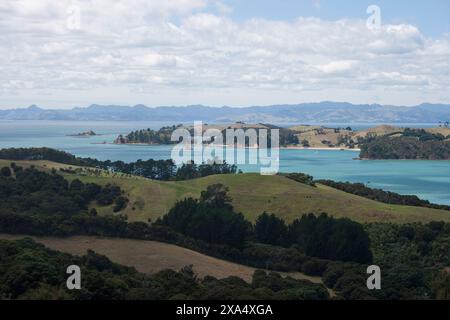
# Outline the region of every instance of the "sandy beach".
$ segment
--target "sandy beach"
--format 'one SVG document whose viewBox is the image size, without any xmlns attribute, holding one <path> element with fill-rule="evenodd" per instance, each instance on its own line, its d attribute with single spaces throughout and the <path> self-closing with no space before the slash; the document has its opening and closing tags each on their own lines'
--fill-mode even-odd
<svg viewBox="0 0 450 320">
<path fill-rule="evenodd" d="M 358 148 L 349 149 L 351 148 L 333 147 L 310 147 L 292 146 L 288 146 L 286 147 L 282 147 L 279 149 L 289 149 L 308 150 L 323 150 L 342 151 L 352 151 L 359 152 L 362 150 Z"/>
</svg>

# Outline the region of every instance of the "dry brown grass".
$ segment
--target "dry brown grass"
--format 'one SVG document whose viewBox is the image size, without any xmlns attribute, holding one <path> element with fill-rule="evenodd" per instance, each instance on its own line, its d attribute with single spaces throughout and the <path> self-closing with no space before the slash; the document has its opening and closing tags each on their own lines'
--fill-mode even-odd
<svg viewBox="0 0 450 320">
<path fill-rule="evenodd" d="M 51 249 L 68 253 L 80 256 L 85 254 L 89 248 L 90 249 L 109 258 L 114 262 L 127 266 L 134 267 L 140 272 L 148 274 L 152 274 L 165 269 L 179 270 L 185 266 L 192 265 L 195 273 L 201 278 L 209 275 L 220 279 L 230 276 L 236 276 L 250 282 L 255 268 L 250 267 L 215 258 L 187 249 L 173 245 L 159 242 L 152 241 L 112 238 L 106 238 L 87 236 L 76 236 L 64 238 L 50 237 L 41 237 L 31 236 L 35 241 L 43 244 Z M 315 283 L 322 283 L 321 278 L 308 276 L 298 272 L 280 274 L 288 276 L 298 279 L 305 279 Z M 18 235 L 0 234 L 0 239 L 11 240 L 16 240 L 25 237 L 24 235 Z"/>
<path fill-rule="evenodd" d="M 441 134 L 445 137 L 449 136 L 450 134 L 450 128 L 440 127 L 437 127 L 433 128 L 427 129 L 427 131 L 432 133 L 435 134 Z"/>
</svg>

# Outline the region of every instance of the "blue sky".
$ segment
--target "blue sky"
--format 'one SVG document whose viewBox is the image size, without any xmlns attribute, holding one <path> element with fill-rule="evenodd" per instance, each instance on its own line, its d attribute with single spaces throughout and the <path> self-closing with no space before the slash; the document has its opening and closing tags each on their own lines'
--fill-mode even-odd
<svg viewBox="0 0 450 320">
<path fill-rule="evenodd" d="M 382 17 L 385 23 L 406 23 L 415 25 L 419 27 L 421 31 L 430 36 L 439 36 L 450 31 L 450 1 L 446 0 L 425 0 L 421 1 L 415 0 L 383 0 L 379 1 L 369 0 L 286 0 L 279 1 L 267 0 L 225 0 L 224 3 L 233 8 L 232 16 L 239 20 L 245 20 L 253 17 L 257 17 L 280 20 L 292 20 L 300 16 L 309 16 L 318 17 L 328 20 L 335 20 L 345 18 L 365 19 L 367 17 L 366 10 L 369 5 L 377 5 L 381 8 Z"/>
<path fill-rule="evenodd" d="M 46 108 L 66 108 L 94 104 L 149 105 L 188 105 L 193 104 L 242 106 L 314 102 L 326 100 L 397 105 L 415 105 L 425 102 L 450 104 L 450 0 L 411 1 L 321 0 L 168 0 L 17 0 L 0 2 L 0 109 L 27 106 L 33 104 Z M 369 5 L 377 5 L 381 11 L 381 25 L 375 30 L 368 27 L 366 22 L 369 16 L 366 11 Z"/>
</svg>

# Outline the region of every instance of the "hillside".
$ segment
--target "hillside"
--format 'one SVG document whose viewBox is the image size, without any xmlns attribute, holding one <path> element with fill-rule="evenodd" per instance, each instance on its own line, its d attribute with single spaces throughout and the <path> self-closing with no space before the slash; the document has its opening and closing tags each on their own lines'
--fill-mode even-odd
<svg viewBox="0 0 450 320">
<path fill-rule="evenodd" d="M 450 135 L 445 135 L 448 128 L 435 128 L 432 131 L 423 129 L 412 129 L 406 128 L 399 132 L 395 132 L 384 136 L 368 137 L 365 142 L 361 144 L 361 150 L 360 157 L 364 159 L 405 159 L 446 160 L 450 160 Z"/>
<path fill-rule="evenodd" d="M 291 130 L 297 135 L 299 143 L 304 147 L 319 148 L 331 148 L 335 147 L 346 148 L 356 148 L 356 141 L 351 141 L 352 138 L 356 133 L 349 128 L 329 128 L 321 126 L 315 126 L 300 125 L 288 128 Z"/>
<path fill-rule="evenodd" d="M 186 266 L 192 265 L 195 273 L 202 278 L 209 275 L 220 279 L 232 276 L 237 276 L 250 283 L 253 274 L 256 269 L 251 267 L 246 266 L 211 257 L 194 251 L 170 244 L 152 241 L 112 238 L 105 238 L 86 236 L 76 236 L 64 238 L 50 237 L 39 237 L 31 236 L 35 241 L 43 244 L 48 248 L 80 256 L 86 254 L 88 249 L 94 250 L 95 252 L 106 256 L 114 262 L 124 265 L 136 268 L 137 271 L 148 274 L 153 274 L 165 269 L 179 270 Z M 305 279 L 315 283 L 322 283 L 321 278 L 309 276 L 299 272 L 291 272 L 289 273 L 279 273 L 298 279 Z M 0 234 L 0 239 L 9 240 L 15 240 L 26 237 L 22 235 Z"/>
<path fill-rule="evenodd" d="M 296 133 L 299 141 L 302 145 L 314 148 L 325 148 L 329 147 L 348 148 L 361 148 L 370 138 L 386 136 L 391 136 L 393 137 L 405 135 L 405 132 L 410 135 L 413 131 L 423 131 L 422 135 L 441 135 L 445 138 L 450 136 L 450 128 L 443 126 L 420 129 L 412 129 L 390 125 L 379 125 L 363 130 L 353 131 L 351 127 L 343 128 L 332 128 L 321 126 L 297 125 L 288 129 Z"/>
<path fill-rule="evenodd" d="M 347 217 L 359 222 L 373 222 L 386 221 L 398 223 L 419 222 L 427 222 L 439 220 L 450 222 L 450 212 L 446 211 L 419 207 L 392 205 L 382 203 L 347 193 L 319 184 L 316 188 L 299 183 L 281 176 L 262 176 L 258 174 L 218 175 L 187 181 L 167 182 L 157 181 L 131 176 L 103 172 L 99 175 L 93 175 L 80 168 L 78 174 L 65 172 L 61 173 L 69 180 L 77 178 L 85 182 L 94 182 L 101 184 L 113 183 L 119 185 L 125 192 L 130 200 L 129 205 L 121 212 L 128 216 L 129 221 L 146 221 L 150 219 L 154 220 L 163 215 L 173 206 L 174 202 L 190 196 L 197 197 L 209 184 L 222 183 L 229 187 L 234 207 L 252 221 L 264 211 L 275 213 L 289 222 L 306 213 L 317 213 L 326 212 L 337 217 Z M 67 168 L 71 166 L 45 161 L 16 161 L 18 165 L 27 166 L 34 165 L 38 168 L 49 170 L 53 168 Z M 110 214 L 113 209 L 109 207 L 97 208 L 99 214 Z M 0 160 L 0 166 L 8 165 L 11 161 Z"/>
</svg>

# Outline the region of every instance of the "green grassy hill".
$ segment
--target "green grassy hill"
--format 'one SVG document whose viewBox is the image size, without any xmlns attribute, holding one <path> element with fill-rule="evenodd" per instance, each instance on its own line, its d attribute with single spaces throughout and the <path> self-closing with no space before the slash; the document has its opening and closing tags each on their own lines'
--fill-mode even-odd
<svg viewBox="0 0 450 320">
<path fill-rule="evenodd" d="M 143 178 L 103 172 L 99 175 L 94 175 L 80 169 L 78 173 L 62 173 L 69 180 L 77 178 L 85 182 L 94 182 L 100 184 L 114 183 L 120 186 L 126 193 L 130 201 L 127 207 L 121 212 L 128 216 L 129 221 L 141 221 L 154 220 L 163 215 L 171 208 L 175 201 L 191 196 L 199 197 L 201 192 L 210 184 L 221 183 L 229 187 L 234 207 L 252 221 L 264 211 L 275 213 L 289 222 L 306 213 L 317 213 L 326 212 L 336 217 L 347 217 L 359 222 L 379 222 L 379 221 L 400 223 L 417 222 L 427 222 L 439 220 L 450 222 L 450 211 L 439 210 L 419 207 L 403 206 L 386 204 L 360 197 L 319 184 L 316 188 L 299 183 L 281 176 L 262 176 L 258 174 L 219 175 L 186 181 L 171 182 L 155 181 Z M 44 170 L 74 167 L 45 161 L 15 161 L 19 165 L 26 166 L 33 165 Z M 97 209 L 100 214 L 111 214 L 113 208 L 103 207 Z M 12 161 L 0 160 L 0 167 L 7 165 Z"/>
</svg>

